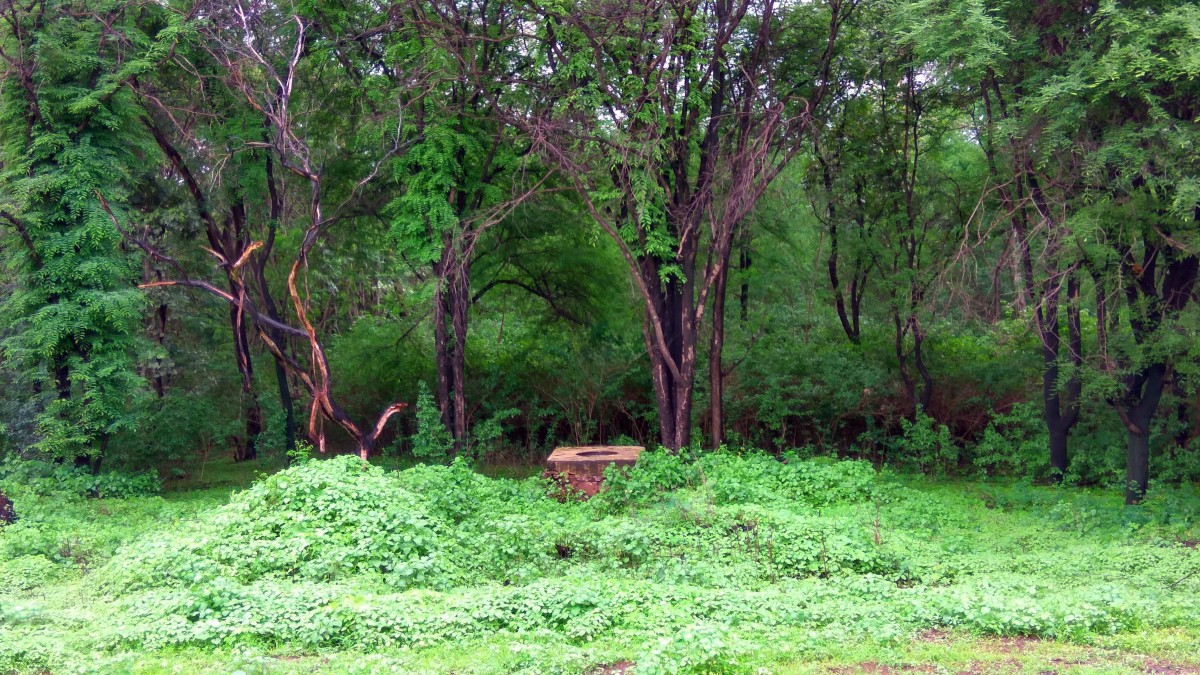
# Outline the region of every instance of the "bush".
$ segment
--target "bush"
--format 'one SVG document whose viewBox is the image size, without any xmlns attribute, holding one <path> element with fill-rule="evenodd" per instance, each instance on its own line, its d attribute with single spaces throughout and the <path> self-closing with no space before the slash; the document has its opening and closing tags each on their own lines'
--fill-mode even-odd
<svg viewBox="0 0 1200 675">
<path fill-rule="evenodd" d="M 664 449 L 645 451 L 640 455 L 636 464 L 630 471 L 611 465 L 605 470 L 605 488 L 597 502 L 612 508 L 647 505 L 659 500 L 665 493 L 682 488 L 698 485 L 703 477 L 700 467 L 694 460 L 691 452 L 672 453 Z"/>
<path fill-rule="evenodd" d="M 198 552 L 229 570 L 242 583 L 265 577 L 286 577 L 315 580 L 330 580 L 363 573 L 384 575 L 392 585 L 406 586 L 425 575 L 430 567 L 440 525 L 421 498 L 401 486 L 393 477 L 349 454 L 324 461 L 312 460 L 267 478 L 237 496 L 214 519 L 213 528 Z"/>
<path fill-rule="evenodd" d="M 86 469 L 34 459 L 22 459 L 10 456 L 0 463 L 0 489 L 9 492 L 12 497 L 23 494 L 119 499 L 157 495 L 162 488 L 156 472 L 129 473 L 118 471 L 106 471 L 96 474 Z"/>
</svg>

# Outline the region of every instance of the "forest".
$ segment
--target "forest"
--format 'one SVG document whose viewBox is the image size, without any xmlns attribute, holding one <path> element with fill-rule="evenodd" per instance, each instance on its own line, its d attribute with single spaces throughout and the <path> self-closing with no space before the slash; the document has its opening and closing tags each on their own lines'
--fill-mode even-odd
<svg viewBox="0 0 1200 675">
<path fill-rule="evenodd" d="M 1200 673 L 1200 4 L 1175 0 L 0 0 L 0 673 Z M 599 494 L 589 499 L 542 475 L 547 456 L 558 446 L 644 446 L 634 467 L 607 467 Z"/>
</svg>

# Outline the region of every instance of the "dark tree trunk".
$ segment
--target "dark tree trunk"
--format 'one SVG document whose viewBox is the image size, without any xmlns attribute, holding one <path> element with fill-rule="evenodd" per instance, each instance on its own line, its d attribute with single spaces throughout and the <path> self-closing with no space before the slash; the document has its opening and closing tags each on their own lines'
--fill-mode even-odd
<svg viewBox="0 0 1200 675">
<path fill-rule="evenodd" d="M 469 266 L 464 262 L 459 271 L 454 277 L 451 292 L 453 297 L 451 323 L 454 336 L 454 348 L 452 352 L 451 365 L 453 377 L 453 424 L 451 431 L 456 443 L 456 452 L 461 451 L 468 434 L 467 405 L 465 394 L 465 352 L 467 337 L 470 297 Z"/>
<path fill-rule="evenodd" d="M 268 232 L 264 247 L 256 252 L 252 260 L 254 277 L 267 316 L 278 323 L 282 323 L 282 318 L 266 278 L 265 270 L 273 250 L 279 221 L 282 216 L 283 203 L 282 196 L 278 191 L 274 171 L 274 163 L 270 153 L 266 153 L 265 162 L 265 172 L 269 198 L 269 215 Z M 285 452 L 290 452 L 296 448 L 296 431 L 295 406 L 288 378 L 287 364 L 278 356 L 272 353 L 280 403 L 284 416 Z M 267 332 L 280 350 L 286 350 L 286 336 L 280 328 L 268 327 Z"/>
<path fill-rule="evenodd" d="M 894 352 L 898 362 L 898 369 L 904 389 L 907 400 L 910 406 L 908 415 L 915 420 L 917 403 L 916 383 L 908 367 L 908 355 L 904 346 L 905 331 L 903 322 L 898 308 L 893 307 L 892 313 L 894 338 L 893 342 Z"/>
<path fill-rule="evenodd" d="M 443 255 L 434 268 L 439 285 L 434 302 L 435 361 L 437 368 L 437 395 L 443 423 L 455 441 L 455 452 L 461 451 L 468 431 L 465 385 L 465 350 L 468 326 L 470 295 L 469 269 L 466 262 L 460 260 L 452 234 L 448 233 L 443 237 Z"/>
<path fill-rule="evenodd" d="M 235 450 L 234 460 L 240 462 L 257 458 L 257 446 L 258 438 L 262 431 L 262 415 L 261 408 L 254 389 L 253 370 L 248 338 L 240 311 L 235 307 L 230 307 L 231 325 L 234 337 L 235 354 L 241 379 L 241 394 L 245 417 L 245 437 Z"/>
<path fill-rule="evenodd" d="M 1043 416 L 1049 435 L 1049 450 L 1052 480 L 1059 482 L 1068 468 L 1067 431 L 1062 423 L 1060 392 L 1058 383 L 1060 336 L 1058 326 L 1059 288 L 1050 288 L 1037 308 L 1037 326 L 1042 349 L 1043 363 L 1042 391 L 1043 403 Z"/>
<path fill-rule="evenodd" d="M 839 275 L 839 230 L 832 174 L 832 169 L 823 156 L 818 153 L 817 157 L 822 169 L 822 178 L 826 199 L 827 228 L 830 236 L 830 252 L 827 264 L 828 275 L 834 296 L 835 306 L 840 323 L 849 341 L 853 344 L 860 344 L 857 318 L 852 322 L 847 313 L 846 303 Z M 853 304 L 855 288 L 851 288 L 851 292 Z"/>
<path fill-rule="evenodd" d="M 690 444 L 697 334 L 696 329 L 697 308 L 694 303 L 694 251 L 684 251 L 680 257 L 683 280 L 673 277 L 664 284 L 659 277 L 659 265 L 649 258 L 642 260 L 641 271 L 645 283 L 655 298 L 655 304 L 661 327 L 661 335 L 654 330 L 653 322 L 648 316 L 645 325 L 646 346 L 651 358 L 651 372 L 659 415 L 661 441 L 664 447 L 676 452 Z"/>
<path fill-rule="evenodd" d="M 1131 423 L 1127 429 L 1126 504 L 1136 504 L 1144 498 L 1148 487 L 1151 425 L 1165 385 L 1165 367 L 1161 364 L 1154 364 L 1139 378 L 1142 382 L 1140 389 L 1126 405 L 1126 412 Z"/>
<path fill-rule="evenodd" d="M 923 346 L 925 337 L 918 319 L 915 314 L 910 318 L 911 330 L 913 337 L 913 359 L 922 383 L 921 392 L 919 401 L 923 410 L 928 411 L 931 403 L 934 387 L 934 380 L 925 362 Z"/>
<path fill-rule="evenodd" d="M 1194 256 L 1182 256 L 1171 249 L 1159 249 L 1147 244 L 1140 269 L 1135 270 L 1127 255 L 1125 260 L 1126 284 L 1125 291 L 1129 307 L 1129 323 L 1136 343 L 1143 349 L 1149 347 L 1166 320 L 1178 315 L 1191 299 L 1200 269 L 1200 259 Z M 1146 495 L 1149 475 L 1149 445 L 1152 423 L 1166 383 L 1167 364 L 1161 360 L 1146 366 L 1127 379 L 1124 400 L 1117 405 L 1127 430 L 1126 504 L 1137 504 Z M 1161 291 L 1157 285 L 1157 270 L 1160 259 L 1166 259 L 1166 270 L 1162 277 Z"/>
<path fill-rule="evenodd" d="M 724 441 L 723 388 L 722 354 L 724 339 L 724 321 L 728 271 L 727 267 L 718 274 L 714 283 L 712 311 L 712 330 L 709 349 L 710 420 L 710 433 L 712 449 L 717 449 Z"/>
<path fill-rule="evenodd" d="M 750 227 L 744 227 L 739 247 L 739 270 L 742 274 L 741 279 L 739 297 L 740 311 L 739 318 L 742 323 L 746 323 L 748 319 L 749 289 L 749 271 L 752 264 Z"/>
</svg>

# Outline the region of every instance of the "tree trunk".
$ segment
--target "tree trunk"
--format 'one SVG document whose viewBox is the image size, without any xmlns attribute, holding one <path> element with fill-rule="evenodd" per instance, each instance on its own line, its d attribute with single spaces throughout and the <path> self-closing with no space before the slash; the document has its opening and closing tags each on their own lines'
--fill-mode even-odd
<svg viewBox="0 0 1200 675">
<path fill-rule="evenodd" d="M 1145 496 L 1148 486 L 1149 456 L 1149 429 L 1140 429 L 1136 431 L 1131 429 L 1127 431 L 1127 458 L 1125 504 L 1132 505 L 1139 503 Z"/>
<path fill-rule="evenodd" d="M 750 227 L 744 227 L 739 247 L 739 269 L 742 273 L 739 296 L 740 311 L 739 318 L 742 323 L 746 323 L 748 319 L 749 287 L 749 277 L 748 272 L 751 268 L 752 262 L 750 246 L 751 242 Z"/>
<path fill-rule="evenodd" d="M 664 447 L 676 452 L 691 443 L 691 419 L 695 374 L 696 328 L 696 311 L 693 298 L 694 287 L 691 281 L 694 266 L 685 258 L 682 266 L 685 277 L 682 281 L 674 277 L 664 284 L 658 279 L 658 266 L 648 259 L 643 261 L 642 274 L 655 298 L 655 303 L 661 326 L 661 335 L 654 330 L 651 319 L 647 316 L 644 333 L 648 352 L 651 358 L 651 371 L 660 423 L 660 438 Z"/>
<path fill-rule="evenodd" d="M 920 376 L 922 383 L 920 402 L 922 409 L 928 412 L 932 399 L 934 384 L 934 380 L 925 362 L 923 346 L 925 337 L 918 318 L 915 314 L 910 317 L 911 331 L 913 335 L 913 353 L 914 363 Z"/>
<path fill-rule="evenodd" d="M 1069 429 L 1061 424 L 1048 425 L 1049 435 L 1049 450 L 1052 482 L 1059 483 L 1067 470 L 1069 462 L 1068 447 Z"/>
<path fill-rule="evenodd" d="M 257 458 L 257 446 L 258 438 L 262 431 L 262 416 L 261 407 L 254 389 L 253 370 L 248 338 L 242 316 L 238 308 L 230 307 L 231 326 L 233 334 L 235 354 L 241 381 L 242 390 L 241 394 L 245 417 L 245 438 L 234 451 L 234 460 L 238 462 Z"/>
<path fill-rule="evenodd" d="M 712 313 L 712 330 L 709 349 L 710 420 L 710 429 L 711 445 L 713 449 L 719 448 L 724 441 L 723 390 L 722 354 L 724 339 L 724 320 L 728 270 L 727 265 L 718 275 L 714 283 Z"/>
<path fill-rule="evenodd" d="M 281 316 L 266 279 L 265 268 L 273 250 L 279 221 L 282 216 L 283 204 L 282 196 L 278 191 L 274 173 L 274 163 L 269 152 L 265 155 L 265 172 L 269 198 L 269 216 L 268 233 L 264 247 L 255 253 L 252 259 L 254 277 L 260 293 L 267 316 L 273 320 L 282 323 Z M 288 379 L 288 371 L 283 359 L 272 353 L 281 408 L 285 417 L 285 437 L 284 450 L 289 453 L 296 448 L 296 424 L 293 398 Z M 268 332 L 275 343 L 281 349 L 286 350 L 286 337 L 282 330 L 269 327 Z"/>
<path fill-rule="evenodd" d="M 1136 395 L 1125 404 L 1129 423 L 1127 431 L 1126 504 L 1136 504 L 1144 498 L 1148 487 L 1149 463 L 1149 443 L 1153 419 L 1164 388 L 1166 367 L 1162 363 L 1151 365 L 1141 377 L 1140 396 Z"/>
<path fill-rule="evenodd" d="M 830 251 L 827 263 L 828 276 L 834 296 L 835 306 L 840 323 L 849 341 L 853 344 L 859 344 L 860 340 L 856 325 L 852 324 L 847 312 L 845 300 L 839 276 L 839 235 L 832 174 L 832 168 L 818 151 L 817 158 L 822 168 L 822 178 L 826 199 L 827 228 L 830 236 Z"/>
<path fill-rule="evenodd" d="M 1042 349 L 1043 363 L 1042 383 L 1043 413 L 1044 421 L 1049 434 L 1049 450 L 1052 480 L 1058 483 L 1067 470 L 1067 434 L 1061 422 L 1061 409 L 1059 388 L 1058 384 L 1060 339 L 1058 324 L 1059 289 L 1055 287 L 1049 289 L 1040 300 L 1036 309 L 1036 322 Z"/>
<path fill-rule="evenodd" d="M 454 335 L 454 340 L 450 363 L 453 379 L 453 425 L 450 430 L 455 440 L 455 453 L 462 451 L 468 434 L 467 405 L 465 394 L 465 356 L 470 298 L 469 270 L 465 261 L 454 277 L 451 288 L 452 300 L 451 324 Z"/>
<path fill-rule="evenodd" d="M 440 285 L 434 299 L 435 360 L 437 368 L 437 396 L 443 424 L 454 439 L 456 453 L 460 451 L 467 434 L 465 387 L 465 355 L 470 299 L 469 269 L 460 261 L 451 233 L 444 235 L 442 257 L 434 267 Z"/>
</svg>

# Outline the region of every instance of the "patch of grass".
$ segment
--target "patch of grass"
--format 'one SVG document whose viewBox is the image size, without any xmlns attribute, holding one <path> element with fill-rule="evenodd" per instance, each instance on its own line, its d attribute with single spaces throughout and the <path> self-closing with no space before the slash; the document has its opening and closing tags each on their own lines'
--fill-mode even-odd
<svg viewBox="0 0 1200 675">
<path fill-rule="evenodd" d="M 540 479 L 487 478 L 463 464 L 387 470 L 344 457 L 306 462 L 233 493 L 228 486 L 120 500 L 26 499 L 19 522 L 0 531 L 0 672 L 454 672 L 459 673 L 718 672 L 1148 672 L 1189 672 L 1200 642 L 1200 557 L 1194 547 L 1200 502 L 1191 492 L 1162 490 L 1142 508 L 1124 508 L 1119 494 L 1004 483 L 939 483 L 876 472 L 864 463 L 706 453 L 690 459 L 652 453 L 627 476 L 613 474 L 608 491 L 587 502 L 555 502 Z"/>
</svg>

